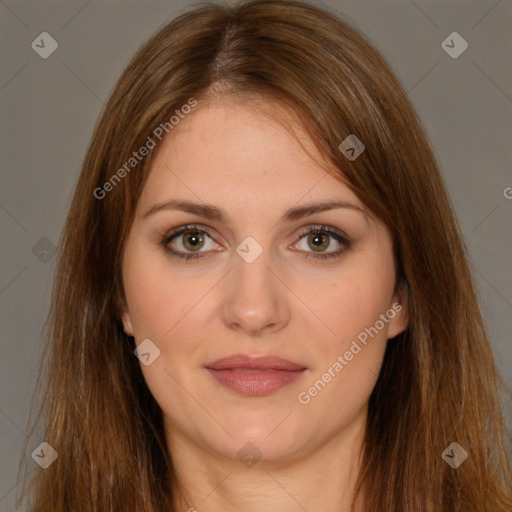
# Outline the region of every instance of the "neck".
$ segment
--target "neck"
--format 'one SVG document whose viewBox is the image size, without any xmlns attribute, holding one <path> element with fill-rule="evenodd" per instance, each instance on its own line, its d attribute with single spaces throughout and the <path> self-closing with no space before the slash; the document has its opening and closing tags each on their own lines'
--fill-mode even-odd
<svg viewBox="0 0 512 512">
<path fill-rule="evenodd" d="M 231 458 L 200 445 L 180 431 L 169 425 L 166 431 L 175 471 L 180 482 L 173 482 L 174 510 L 182 512 L 211 512 L 230 511 L 259 512 L 263 510 L 278 510 L 282 512 L 295 512 L 299 510 L 331 512 L 362 512 L 360 499 L 353 510 L 351 506 L 360 465 L 360 458 L 366 421 L 366 409 L 339 433 L 333 434 L 323 443 L 312 439 L 309 447 L 303 447 L 285 459 L 271 460 L 263 454 L 262 458 L 249 467 L 236 458 Z"/>
</svg>

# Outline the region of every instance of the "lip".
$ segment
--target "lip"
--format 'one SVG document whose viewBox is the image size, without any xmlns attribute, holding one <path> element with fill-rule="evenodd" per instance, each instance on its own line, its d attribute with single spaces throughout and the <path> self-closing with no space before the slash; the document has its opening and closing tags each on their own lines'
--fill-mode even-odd
<svg viewBox="0 0 512 512">
<path fill-rule="evenodd" d="M 235 354 L 233 355 L 219 359 L 206 365 L 206 368 L 217 370 L 238 369 L 261 370 L 283 370 L 290 371 L 307 369 L 304 366 L 279 357 L 270 355 L 266 356 L 257 355 L 253 356 L 245 354 Z"/>
<path fill-rule="evenodd" d="M 301 365 L 276 356 L 251 356 L 244 354 L 236 354 L 208 364 L 205 367 L 209 372 L 221 385 L 241 394 L 249 396 L 263 396 L 271 393 L 294 381 L 306 372 L 307 368 Z"/>
</svg>

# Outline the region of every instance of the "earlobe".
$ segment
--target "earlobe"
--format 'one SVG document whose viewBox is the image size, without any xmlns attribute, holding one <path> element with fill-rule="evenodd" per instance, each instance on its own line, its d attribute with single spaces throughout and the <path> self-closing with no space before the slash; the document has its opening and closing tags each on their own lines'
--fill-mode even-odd
<svg viewBox="0 0 512 512">
<path fill-rule="evenodd" d="M 122 293 L 117 296 L 117 308 L 120 315 L 123 326 L 124 332 L 129 336 L 134 336 L 133 332 L 133 328 L 130 315 L 128 309 L 128 307 L 124 293 Z"/>
<path fill-rule="evenodd" d="M 388 314 L 391 319 L 389 323 L 388 335 L 388 339 L 393 338 L 406 330 L 409 322 L 409 315 L 407 306 L 403 296 L 398 292 L 393 298 Z"/>
<path fill-rule="evenodd" d="M 124 329 L 125 333 L 129 336 L 134 336 L 133 331 L 133 329 L 129 313 L 128 312 L 126 308 L 122 313 L 122 316 L 121 314 Z"/>
</svg>

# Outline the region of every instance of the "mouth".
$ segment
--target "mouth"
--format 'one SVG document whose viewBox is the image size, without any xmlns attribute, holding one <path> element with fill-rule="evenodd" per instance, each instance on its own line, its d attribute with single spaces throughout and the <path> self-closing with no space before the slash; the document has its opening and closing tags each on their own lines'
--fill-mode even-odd
<svg viewBox="0 0 512 512">
<path fill-rule="evenodd" d="M 305 366 L 274 356 L 250 356 L 243 354 L 235 354 L 235 355 L 220 359 L 205 366 L 211 375 L 223 386 L 242 395 L 251 396 L 262 396 L 267 395 L 295 381 L 308 370 Z"/>
</svg>

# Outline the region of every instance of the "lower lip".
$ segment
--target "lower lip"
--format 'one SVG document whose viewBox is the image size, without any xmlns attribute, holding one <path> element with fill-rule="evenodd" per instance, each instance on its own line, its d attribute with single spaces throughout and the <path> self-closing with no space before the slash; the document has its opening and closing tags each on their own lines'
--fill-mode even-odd
<svg viewBox="0 0 512 512">
<path fill-rule="evenodd" d="M 249 396 L 263 396 L 269 394 L 298 379 L 306 371 L 305 369 L 292 371 L 282 370 L 250 370 L 233 369 L 219 370 L 207 368 L 211 375 L 222 385 L 241 394 Z"/>
</svg>

